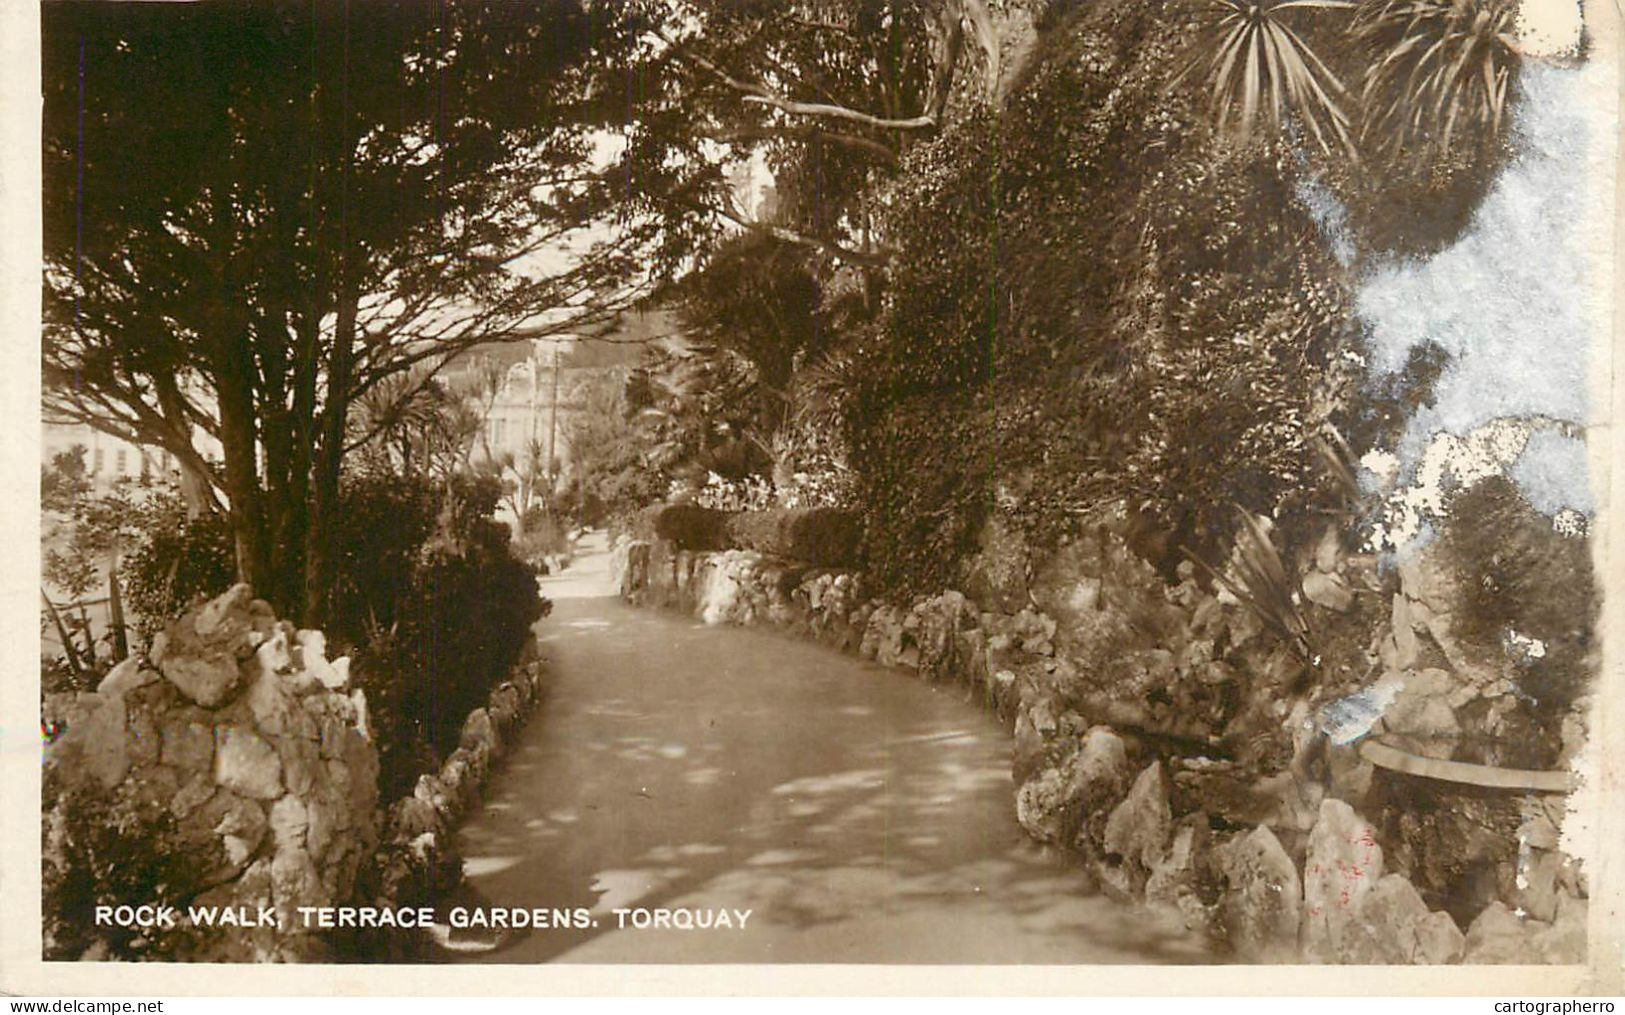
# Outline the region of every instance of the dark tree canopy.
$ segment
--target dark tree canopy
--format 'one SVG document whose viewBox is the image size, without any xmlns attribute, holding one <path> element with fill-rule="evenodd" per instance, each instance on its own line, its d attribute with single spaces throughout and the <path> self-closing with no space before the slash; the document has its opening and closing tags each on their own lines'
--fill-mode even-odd
<svg viewBox="0 0 1625 1015">
<path fill-rule="evenodd" d="M 322 588 L 320 517 L 333 503 L 349 405 L 381 383 L 479 342 L 584 327 L 607 318 L 640 269 L 639 247 L 651 233 L 633 223 L 613 234 L 588 232 L 614 196 L 596 183 L 591 166 L 599 125 L 586 105 L 586 70 L 618 32 L 571 0 L 521 4 L 329 3 L 150 5 L 51 3 L 44 8 L 46 319 L 44 362 L 47 413 L 174 452 L 188 474 L 200 506 L 225 506 L 236 534 L 239 572 L 281 605 L 315 608 Z M 572 242 L 576 257 L 545 256 Z"/>
</svg>

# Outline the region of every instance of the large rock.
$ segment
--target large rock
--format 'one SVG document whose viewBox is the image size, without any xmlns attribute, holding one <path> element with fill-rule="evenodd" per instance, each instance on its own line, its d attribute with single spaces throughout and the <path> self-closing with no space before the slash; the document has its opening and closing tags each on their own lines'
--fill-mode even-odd
<svg viewBox="0 0 1625 1015">
<path fill-rule="evenodd" d="M 1154 761 L 1139 774 L 1128 793 L 1110 813 L 1103 831 L 1102 848 L 1105 864 L 1103 882 L 1124 892 L 1139 893 L 1153 870 L 1163 860 L 1171 833 L 1172 815 L 1161 763 Z"/>
<path fill-rule="evenodd" d="M 1564 894 L 1559 900 L 1554 922 L 1548 923 L 1516 914 L 1499 901 L 1493 902 L 1474 920 L 1465 937 L 1464 964 L 1575 964 L 1585 962 L 1587 954 L 1586 902 Z"/>
<path fill-rule="evenodd" d="M 161 645 L 155 644 L 154 654 L 162 675 L 191 700 L 207 708 L 219 707 L 233 696 L 242 682 L 244 668 L 240 664 L 250 657 L 264 637 L 256 628 L 256 617 L 250 606 L 252 594 L 247 585 L 240 584 L 215 599 L 185 612 L 164 629 Z"/>
<path fill-rule="evenodd" d="M 1374 827 L 1340 799 L 1328 798 L 1321 803 L 1317 822 L 1310 833 L 1303 877 L 1304 911 L 1301 939 L 1306 960 L 1317 962 L 1338 962 L 1361 946 L 1362 933 L 1358 915 L 1362 902 L 1383 874 L 1383 852 L 1376 840 Z"/>
<path fill-rule="evenodd" d="M 96 693 L 108 698 L 123 696 L 130 691 L 148 684 L 157 679 L 157 675 L 142 665 L 143 660 L 136 656 L 130 656 L 113 667 L 97 686 Z"/>
<path fill-rule="evenodd" d="M 486 709 L 481 708 L 471 712 L 465 720 L 458 745 L 473 751 L 483 744 L 487 750 L 495 753 L 500 743 L 495 724 Z"/>
<path fill-rule="evenodd" d="M 1448 760 L 1458 746 L 1461 728 L 1451 703 L 1458 686 L 1449 673 L 1440 669 L 1432 668 L 1408 672 L 1400 681 L 1393 700 L 1383 714 L 1382 721 L 1388 735 L 1386 739 L 1396 746 L 1427 757 Z"/>
<path fill-rule="evenodd" d="M 1361 901 L 1358 914 L 1358 934 L 1351 934 L 1349 950 L 1342 958 L 1345 962 L 1360 964 L 1445 964 L 1459 961 L 1463 953 L 1464 937 L 1447 913 L 1430 911 L 1422 897 L 1409 880 L 1399 874 L 1388 874 L 1379 879 Z"/>
<path fill-rule="evenodd" d="M 276 801 L 271 807 L 268 822 L 275 842 L 279 851 L 306 848 L 310 822 L 308 807 L 297 795 L 289 794 Z"/>
<path fill-rule="evenodd" d="M 1211 834 L 1208 816 L 1200 811 L 1181 817 L 1175 825 L 1172 840 L 1164 856 L 1156 865 L 1145 885 L 1144 898 L 1148 904 L 1170 907 L 1180 913 L 1189 929 L 1205 929 L 1211 922 L 1212 910 L 1210 894 L 1204 892 L 1203 879 L 1206 872 Z"/>
<path fill-rule="evenodd" d="M 231 728 L 219 731 L 219 741 L 215 756 L 215 781 L 220 785 L 244 796 L 265 800 L 275 799 L 283 793 L 282 764 L 276 749 L 256 734 L 243 728 Z"/>
<path fill-rule="evenodd" d="M 127 710 L 122 698 L 107 699 L 83 720 L 70 727 L 67 736 L 57 743 L 54 753 L 59 757 L 76 759 L 76 763 L 108 789 L 119 785 L 129 772 L 131 764 L 131 742 L 126 730 Z"/>
<path fill-rule="evenodd" d="M 197 717 L 184 713 L 171 714 L 160 726 L 161 754 L 162 763 L 190 772 L 209 771 L 212 767 L 215 745 L 214 730 L 209 726 L 197 721 Z"/>
<path fill-rule="evenodd" d="M 1241 956 L 1258 961 L 1288 961 L 1296 959 L 1302 911 L 1302 887 L 1296 866 L 1269 827 L 1261 825 L 1214 851 L 1214 865 L 1227 883 L 1220 904 L 1220 919 L 1226 938 Z"/>
<path fill-rule="evenodd" d="M 1108 727 L 1093 727 L 1081 739 L 1062 748 L 1053 762 L 1021 785 L 1017 795 L 1017 819 L 1036 839 L 1057 843 L 1097 843 L 1105 822 L 1106 810 L 1123 792 L 1131 772 L 1123 742 Z"/>
<path fill-rule="evenodd" d="M 191 700 L 202 706 L 212 708 L 224 703 L 236 690 L 240 682 L 239 666 L 235 658 L 228 652 L 212 652 L 206 655 L 169 655 L 161 665 L 163 675 Z"/>
<path fill-rule="evenodd" d="M 207 805 L 194 815 L 192 821 L 200 829 L 218 837 L 222 866 L 211 871 L 208 877 L 211 882 L 223 882 L 237 876 L 246 866 L 259 849 L 269 826 L 265 812 L 259 803 L 228 792 L 216 793 Z"/>
</svg>

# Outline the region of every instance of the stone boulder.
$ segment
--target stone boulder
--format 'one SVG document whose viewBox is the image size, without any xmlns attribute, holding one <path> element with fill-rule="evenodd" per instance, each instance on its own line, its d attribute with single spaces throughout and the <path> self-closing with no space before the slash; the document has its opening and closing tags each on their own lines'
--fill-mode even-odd
<svg viewBox="0 0 1625 1015">
<path fill-rule="evenodd" d="M 1588 950 L 1587 923 L 1587 902 L 1565 894 L 1559 898 L 1553 921 L 1548 923 L 1515 913 L 1499 901 L 1493 902 L 1473 921 L 1465 936 L 1463 964 L 1577 964 L 1586 961 Z"/>
<path fill-rule="evenodd" d="M 1361 901 L 1357 915 L 1358 934 L 1351 934 L 1349 948 L 1340 961 L 1356 964 L 1444 964 L 1458 962 L 1463 954 L 1464 936 L 1447 913 L 1430 910 L 1413 884 L 1400 874 L 1387 874 L 1378 880 Z"/>
<path fill-rule="evenodd" d="M 164 628 L 161 639 L 155 640 L 153 655 L 161 673 L 188 698 L 199 705 L 211 708 L 223 704 L 235 693 L 243 677 L 241 664 L 251 656 L 265 636 L 258 623 L 258 613 L 250 608 L 254 598 L 248 585 L 240 584 L 215 599 L 187 611 Z"/>
<path fill-rule="evenodd" d="M 214 758 L 215 781 L 223 787 L 244 796 L 261 800 L 274 800 L 283 793 L 282 768 L 279 754 L 273 746 L 250 730 L 238 727 L 221 730 Z"/>
<path fill-rule="evenodd" d="M 1101 845 L 1104 865 L 1102 882 L 1125 893 L 1137 895 L 1144 887 L 1146 880 L 1164 858 L 1172 829 L 1172 817 L 1167 786 L 1161 762 L 1154 761 L 1138 775 L 1128 793 L 1111 811 L 1104 826 Z"/>
<path fill-rule="evenodd" d="M 1296 959 L 1303 906 L 1302 886 L 1296 866 L 1269 827 L 1261 825 L 1244 835 L 1234 838 L 1214 851 L 1214 865 L 1225 881 L 1225 889 L 1219 904 L 1219 921 L 1225 938 L 1240 956 L 1257 961 L 1291 961 Z"/>
<path fill-rule="evenodd" d="M 1190 929 L 1207 929 L 1213 921 L 1213 911 L 1209 890 L 1204 881 L 1211 881 L 1210 843 L 1212 836 L 1208 815 L 1196 811 L 1179 819 L 1175 824 L 1170 845 L 1147 879 L 1144 890 L 1144 899 L 1148 904 L 1170 908 L 1178 912 Z"/>
<path fill-rule="evenodd" d="M 1356 950 L 1363 935 L 1358 917 L 1361 902 L 1383 875 L 1383 852 L 1376 840 L 1376 829 L 1340 799 L 1328 798 L 1321 802 L 1318 818 L 1309 836 L 1303 879 L 1304 905 L 1301 939 L 1305 960 L 1325 963 L 1338 962 Z"/>
<path fill-rule="evenodd" d="M 1042 841 L 1066 844 L 1088 844 L 1089 851 L 1097 850 L 1109 806 L 1123 795 L 1132 772 L 1122 740 L 1110 729 L 1102 726 L 1089 729 L 1081 739 L 1062 738 L 1050 762 L 1017 790 L 1017 820 L 1035 837 Z"/>
</svg>

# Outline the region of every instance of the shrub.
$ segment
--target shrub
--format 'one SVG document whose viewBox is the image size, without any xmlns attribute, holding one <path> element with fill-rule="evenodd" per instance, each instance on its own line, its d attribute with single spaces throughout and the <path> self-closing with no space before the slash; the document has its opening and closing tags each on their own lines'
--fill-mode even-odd
<svg viewBox="0 0 1625 1015">
<path fill-rule="evenodd" d="M 1552 722 L 1584 692 L 1596 665 L 1588 658 L 1594 647 L 1597 596 L 1589 540 L 1556 534 L 1550 521 L 1533 508 L 1509 479 L 1495 475 L 1454 496 L 1440 544 L 1454 571 L 1463 600 L 1451 618 L 1451 633 L 1493 658 L 1508 655 L 1507 641 L 1513 633 L 1540 641 L 1546 647 L 1538 657 L 1524 660 L 1517 681 L 1519 690 L 1541 719 Z"/>
<path fill-rule="evenodd" d="M 692 504 L 666 505 L 656 512 L 653 521 L 654 532 L 660 538 L 670 542 L 680 549 L 694 551 L 720 550 L 727 547 L 726 523 L 729 516 L 725 512 Z"/>
<path fill-rule="evenodd" d="M 376 630 L 357 658 L 358 681 L 367 693 L 380 750 L 380 794 L 387 799 L 410 792 L 418 773 L 454 748 L 467 713 L 480 706 L 519 660 L 531 627 L 551 606 L 538 595 L 534 572 L 501 546 L 482 545 L 461 553 L 430 549 L 416 564 L 395 608 L 396 619 L 390 630 Z"/>
<path fill-rule="evenodd" d="M 1210 554 L 1231 542 L 1240 505 L 1253 514 L 1289 513 L 1321 498 L 1325 482 L 1314 444 L 1352 386 L 1337 351 L 1353 336 L 1345 276 L 1304 195 L 1305 149 L 1267 131 L 1242 144 L 1216 135 L 1202 90 L 1176 80 L 1191 27 L 1174 16 L 1183 5 L 1151 2 L 1071 6 L 1038 41 L 1001 117 L 968 117 L 910 150 L 900 182 L 887 202 L 883 232 L 900 253 L 880 316 L 856 351 L 862 390 L 845 417 L 865 522 L 865 569 L 882 587 L 926 594 L 950 585 L 996 499 L 1039 552 L 1104 503 L 1126 502 L 1179 545 Z"/>
<path fill-rule="evenodd" d="M 335 521 L 334 541 L 336 562 L 333 587 L 327 599 L 326 634 L 335 641 L 360 644 L 371 626 L 390 627 L 398 618 L 398 602 L 413 583 L 418 554 L 434 532 L 444 493 L 427 480 L 383 474 L 345 477 Z"/>
<path fill-rule="evenodd" d="M 126 607 L 135 615 L 137 628 L 146 638 L 198 598 L 216 595 L 232 585 L 236 573 L 233 541 L 227 520 L 217 513 L 188 517 L 181 496 L 172 492 L 155 492 L 137 513 L 135 521 L 141 534 L 132 550 L 124 554 L 122 574 Z"/>
<path fill-rule="evenodd" d="M 49 773 L 41 796 L 47 807 L 42 824 L 42 875 L 43 957 L 49 961 L 76 960 L 91 948 L 107 959 L 152 958 L 163 949 L 163 930 L 97 925 L 90 917 L 96 905 L 120 905 L 135 902 L 180 905 L 200 890 L 199 875 L 206 865 L 199 863 L 196 843 L 179 843 L 172 814 L 159 801 L 141 801 L 120 790 L 107 791 L 90 779 L 64 792 L 55 773 Z"/>
<path fill-rule="evenodd" d="M 816 508 L 804 510 L 782 509 L 744 512 L 728 518 L 726 527 L 728 542 L 735 546 L 824 567 L 851 566 L 857 564 L 862 532 L 860 520 L 851 513 L 828 508 Z"/>
<path fill-rule="evenodd" d="M 608 522 L 608 532 L 612 543 L 623 536 L 633 540 L 652 541 L 658 537 L 655 528 L 655 520 L 665 508 L 665 504 L 654 504 L 640 509 L 621 512 L 611 517 Z"/>
<path fill-rule="evenodd" d="M 570 552 L 570 540 L 564 523 L 552 513 L 539 506 L 532 506 L 522 518 L 521 533 L 513 541 L 514 554 L 539 574 L 547 574 L 549 570 L 548 557 L 566 557 Z"/>
</svg>

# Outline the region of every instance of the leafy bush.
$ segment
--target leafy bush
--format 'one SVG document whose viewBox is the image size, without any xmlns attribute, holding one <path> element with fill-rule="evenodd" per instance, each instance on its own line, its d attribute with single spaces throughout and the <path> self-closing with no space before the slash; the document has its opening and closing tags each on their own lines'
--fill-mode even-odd
<svg viewBox="0 0 1625 1015">
<path fill-rule="evenodd" d="M 827 508 L 816 508 L 807 510 L 777 509 L 743 512 L 727 518 L 727 541 L 734 546 L 825 567 L 851 566 L 857 563 L 862 531 L 860 520 L 854 514 Z"/>
<path fill-rule="evenodd" d="M 151 904 L 181 905 L 200 890 L 199 875 L 207 866 L 199 861 L 196 843 L 179 843 L 172 814 L 159 801 L 140 801 L 121 790 L 106 791 L 90 779 L 65 792 L 51 771 L 41 793 L 47 807 L 42 824 L 42 902 L 44 958 L 49 961 L 77 960 L 89 949 L 105 959 L 153 958 L 163 948 L 163 930 L 97 925 L 90 917 L 96 905 Z"/>
<path fill-rule="evenodd" d="M 399 617 L 398 603 L 414 580 L 418 554 L 435 530 L 444 492 L 426 480 L 382 474 L 345 476 L 335 520 L 335 551 L 334 586 L 327 598 L 326 633 L 336 641 L 358 644 L 372 626 L 392 626 Z"/>
<path fill-rule="evenodd" d="M 1451 619 L 1452 634 L 1493 658 L 1506 657 L 1511 634 L 1540 641 L 1545 647 L 1540 656 L 1524 659 L 1517 681 L 1519 689 L 1541 719 L 1552 722 L 1584 691 L 1595 666 L 1588 657 L 1594 649 L 1597 599 L 1589 540 L 1556 534 L 1550 521 L 1532 508 L 1509 479 L 1495 475 L 1454 496 L 1440 544 L 1454 571 L 1463 602 Z"/>
<path fill-rule="evenodd" d="M 651 541 L 658 538 L 655 528 L 655 520 L 667 506 L 663 504 L 654 504 L 635 510 L 623 511 L 610 518 L 608 522 L 608 532 L 612 543 L 623 536 L 632 540 Z"/>
<path fill-rule="evenodd" d="M 565 524 L 552 513 L 537 505 L 531 507 L 522 518 L 521 533 L 513 540 L 513 552 L 537 574 L 548 574 L 549 568 L 548 557 L 566 557 L 571 551 L 569 536 Z"/>
<path fill-rule="evenodd" d="M 391 630 L 379 633 L 357 654 L 358 681 L 367 692 L 380 750 L 380 794 L 387 799 L 409 792 L 419 773 L 455 747 L 462 724 L 518 662 L 532 624 L 547 613 L 551 604 L 539 597 L 533 571 L 501 546 L 486 542 L 459 553 L 438 549 L 429 551 L 418 561 L 395 609 L 397 618 Z"/>
<path fill-rule="evenodd" d="M 1198 30 L 1175 3 L 1095 3 L 1071 9 L 1042 36 L 1001 117 L 969 117 L 911 151 L 886 213 L 884 233 L 901 253 L 879 320 L 857 352 L 863 391 L 845 418 L 866 521 L 866 570 L 884 585 L 926 593 L 950 585 L 996 500 L 1020 522 L 1035 549 L 1051 544 L 1093 509 L 1120 500 L 1167 532 L 1169 544 L 1216 557 L 1236 533 L 1237 506 L 1267 516 L 1321 497 L 1325 478 L 1315 446 L 1350 386 L 1337 353 L 1352 338 L 1346 277 L 1303 194 L 1308 168 L 1301 150 L 1276 132 L 1260 132 L 1245 144 L 1216 134 L 1202 90 L 1179 81 L 1180 55 Z"/>
<path fill-rule="evenodd" d="M 727 547 L 726 521 L 729 516 L 724 512 L 694 504 L 666 505 L 655 514 L 653 526 L 656 536 L 670 542 L 680 549 L 695 551 L 721 550 Z"/>
<path fill-rule="evenodd" d="M 139 523 L 144 536 L 124 558 L 125 601 L 138 618 L 138 629 L 149 636 L 196 599 L 220 593 L 232 584 L 236 572 L 232 535 L 225 517 L 211 513 L 189 518 L 179 496 L 162 495 L 152 498 Z"/>
</svg>

